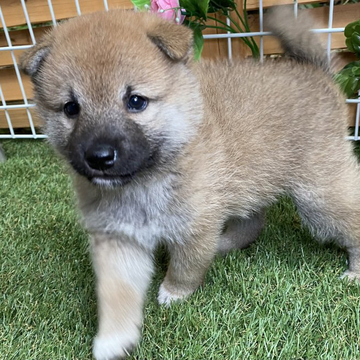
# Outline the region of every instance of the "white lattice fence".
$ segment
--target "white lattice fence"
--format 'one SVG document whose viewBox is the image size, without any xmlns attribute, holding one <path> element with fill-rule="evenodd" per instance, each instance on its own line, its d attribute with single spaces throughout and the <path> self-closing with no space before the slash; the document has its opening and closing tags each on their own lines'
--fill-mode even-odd
<svg viewBox="0 0 360 360">
<path fill-rule="evenodd" d="M 88 0 L 80 2 L 76 0 L 72 1 L 50 0 L 32 0 L 27 3 L 23 0 L 2 0 L 0 4 L 0 17 L 2 30 L 0 37 L 0 139 L 13 138 L 11 139 L 31 138 L 35 139 L 46 137 L 39 131 L 39 121 L 34 110 L 35 105 L 31 103 L 32 92 L 29 79 L 20 73 L 17 63 L 20 52 L 34 45 L 37 37 L 40 37 L 49 26 L 56 26 L 58 21 L 70 17 L 102 9 L 107 10 L 114 7 L 132 8 L 130 0 Z M 264 7 L 292 2 L 290 0 L 248 0 L 248 9 L 257 11 L 257 15 L 252 15 L 253 19 L 254 31 L 249 33 L 226 34 L 205 34 L 210 51 L 204 51 L 204 56 L 208 56 L 214 51 L 214 39 L 216 39 L 216 52 L 219 53 L 224 44 L 219 45 L 221 41 L 226 43 L 226 55 L 231 59 L 234 55 L 234 41 L 241 37 L 255 37 L 258 41 L 260 52 L 260 61 L 263 61 L 265 54 L 278 51 L 276 46 L 270 41 L 269 32 L 265 32 L 263 27 Z M 309 9 L 316 15 L 321 14 L 325 27 L 312 30 L 317 33 L 323 33 L 327 38 L 327 54 L 330 62 L 332 49 L 344 47 L 344 41 L 340 36 L 346 24 L 360 18 L 360 4 L 341 5 L 334 7 L 334 0 L 329 0 L 327 8 L 315 9 Z M 359 140 L 359 129 L 360 99 L 348 99 L 347 103 L 352 104 L 354 115 L 355 134 L 348 139 Z M 299 4 L 295 1 L 294 6 L 295 15 L 299 10 Z M 314 2 L 314 0 L 299 0 L 299 2 Z M 326 20 L 324 20 L 324 11 L 326 11 Z"/>
</svg>

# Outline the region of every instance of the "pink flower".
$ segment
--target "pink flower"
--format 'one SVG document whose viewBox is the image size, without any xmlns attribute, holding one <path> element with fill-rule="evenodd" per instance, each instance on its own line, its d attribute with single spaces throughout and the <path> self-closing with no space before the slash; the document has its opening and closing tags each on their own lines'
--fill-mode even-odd
<svg viewBox="0 0 360 360">
<path fill-rule="evenodd" d="M 185 17 L 183 14 L 182 16 L 181 13 L 179 4 L 179 0 L 151 0 L 151 6 L 150 11 L 156 13 L 163 18 L 176 23 L 180 24 L 184 21 Z"/>
</svg>

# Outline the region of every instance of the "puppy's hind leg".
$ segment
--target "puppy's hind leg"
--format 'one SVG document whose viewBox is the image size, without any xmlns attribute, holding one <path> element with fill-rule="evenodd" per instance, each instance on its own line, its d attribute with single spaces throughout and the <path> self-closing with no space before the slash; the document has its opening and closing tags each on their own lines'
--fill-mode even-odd
<svg viewBox="0 0 360 360">
<path fill-rule="evenodd" d="M 257 239 L 261 232 L 265 224 L 265 211 L 262 211 L 253 215 L 249 218 L 237 218 L 233 217 L 228 220 L 225 224 L 224 230 L 219 239 L 218 244 L 218 252 L 223 255 L 227 253 L 232 250 L 244 249 Z"/>
<path fill-rule="evenodd" d="M 345 159 L 341 165 L 339 164 L 326 174 L 324 173 L 317 177 L 315 182 L 304 184 L 294 188 L 293 197 L 298 209 L 300 215 L 304 221 L 310 228 L 315 235 L 324 240 L 335 240 L 339 245 L 347 250 L 348 254 L 349 266 L 348 270 L 344 273 L 344 277 L 360 280 L 360 187 L 360 170 L 355 158 Z"/>
</svg>

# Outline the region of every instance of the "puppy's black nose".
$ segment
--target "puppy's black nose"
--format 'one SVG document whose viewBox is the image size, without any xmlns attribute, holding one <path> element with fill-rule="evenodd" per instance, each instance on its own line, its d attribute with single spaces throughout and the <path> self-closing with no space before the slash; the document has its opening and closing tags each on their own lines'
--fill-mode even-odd
<svg viewBox="0 0 360 360">
<path fill-rule="evenodd" d="M 105 144 L 96 144 L 91 146 L 86 150 L 85 155 L 85 159 L 90 168 L 97 170 L 105 170 L 113 167 L 116 159 L 116 150 L 112 146 Z"/>
</svg>

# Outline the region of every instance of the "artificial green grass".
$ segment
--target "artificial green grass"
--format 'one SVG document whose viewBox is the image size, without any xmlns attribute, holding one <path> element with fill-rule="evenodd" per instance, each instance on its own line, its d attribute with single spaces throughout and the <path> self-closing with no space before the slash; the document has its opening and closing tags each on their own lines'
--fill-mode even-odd
<svg viewBox="0 0 360 360">
<path fill-rule="evenodd" d="M 283 199 L 269 210 L 266 228 L 257 242 L 247 249 L 217 258 L 207 275 L 206 284 L 189 299 L 166 308 L 158 305 L 156 301 L 157 290 L 166 270 L 166 255 L 161 249 L 157 256 L 157 268 L 146 305 L 142 340 L 129 359 L 186 359 L 190 360 L 201 359 L 360 359 L 360 286 L 338 278 L 346 268 L 346 254 L 336 247 L 319 245 L 302 226 L 289 199 Z M 0 316 L 0 360 L 24 360 L 91 359 L 91 343 L 96 331 L 96 305 L 94 278 L 87 249 L 87 236 L 78 223 L 70 182 L 59 161 L 45 143 L 38 141 L 4 141 L 3 145 L 9 161 L 0 165 Z"/>
</svg>

